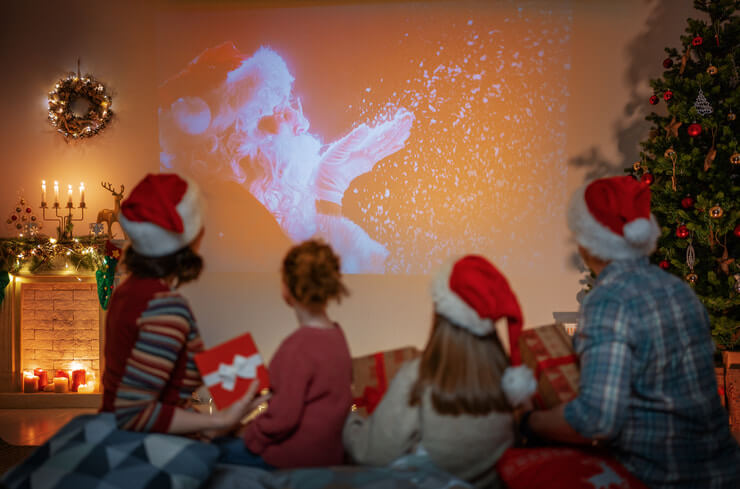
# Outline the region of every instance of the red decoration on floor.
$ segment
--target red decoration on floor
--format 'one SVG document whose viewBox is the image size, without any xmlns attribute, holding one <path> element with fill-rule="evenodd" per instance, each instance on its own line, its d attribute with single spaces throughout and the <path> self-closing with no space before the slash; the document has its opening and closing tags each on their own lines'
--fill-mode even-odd
<svg viewBox="0 0 740 489">
<path fill-rule="evenodd" d="M 686 225 L 680 225 L 676 230 L 676 236 L 679 238 L 684 239 L 688 237 L 689 235 L 689 231 Z"/>
<path fill-rule="evenodd" d="M 687 131 L 687 132 L 691 137 L 695 137 L 701 134 L 702 130 L 702 128 L 700 124 L 696 123 L 693 123 L 688 126 Z"/>
</svg>

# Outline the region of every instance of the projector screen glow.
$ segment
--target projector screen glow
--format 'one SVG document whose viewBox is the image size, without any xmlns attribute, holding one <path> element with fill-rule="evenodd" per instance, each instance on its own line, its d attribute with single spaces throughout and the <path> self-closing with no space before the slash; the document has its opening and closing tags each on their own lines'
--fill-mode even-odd
<svg viewBox="0 0 740 489">
<path fill-rule="evenodd" d="M 278 233 L 289 243 L 320 236 L 341 254 L 345 273 L 427 274 L 448 256 L 478 251 L 501 263 L 532 258 L 554 220 L 562 220 L 565 130 L 571 16 L 562 4 L 555 10 L 545 1 L 483 3 L 378 4 L 268 9 L 191 10 L 163 13 L 158 23 L 160 161 L 160 170 L 184 173 L 199 182 L 210 199 L 208 231 L 219 238 L 212 244 L 229 269 L 260 270 L 261 258 L 237 243 L 248 240 L 270 249 Z M 269 233 L 251 226 L 259 209 L 276 224 Z"/>
</svg>

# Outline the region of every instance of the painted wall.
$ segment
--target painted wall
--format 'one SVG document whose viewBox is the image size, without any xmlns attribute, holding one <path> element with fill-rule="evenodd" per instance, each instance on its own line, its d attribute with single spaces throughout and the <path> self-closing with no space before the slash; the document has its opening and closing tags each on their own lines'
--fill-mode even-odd
<svg viewBox="0 0 740 489">
<path fill-rule="evenodd" d="M 0 62 L 5 69 L 0 97 L 3 116 L 0 122 L 1 173 L 0 184 L 0 212 L 10 212 L 21 193 L 35 206 L 40 198 L 40 180 L 59 180 L 61 185 L 86 183 L 88 208 L 95 210 L 112 206 L 112 197 L 97 184 L 102 180 L 131 189 L 144 172 L 157 170 L 159 149 L 156 107 L 156 22 L 158 13 L 191 6 L 171 2 L 115 1 L 94 3 L 70 0 L 62 8 L 51 2 L 3 2 L 0 6 Z M 570 1 L 574 14 L 568 110 L 567 177 L 561 184 L 568 194 L 588 177 L 622 173 L 621 169 L 634 161 L 649 127 L 641 120 L 649 108 L 647 79 L 660 75 L 664 47 L 677 44 L 687 17 L 694 15 L 690 0 Z M 246 330 L 252 331 L 265 356 L 270 357 L 283 337 L 296 326 L 290 311 L 279 297 L 278 261 L 269 265 L 275 274 L 208 272 L 196 283 L 184 288 L 200 321 L 205 342 L 210 346 Z M 428 276 L 358 276 L 346 277 L 353 295 L 331 311 L 344 327 L 354 355 L 409 344 L 423 347 L 430 323 L 431 305 L 428 294 Z M 576 310 L 580 274 L 573 264 L 573 250 L 563 218 L 549 228 L 550 240 L 541 244 L 546 266 L 504 269 L 519 297 L 529 326 L 552 321 L 552 312 Z M 68 144 L 46 123 L 46 95 L 58 77 L 74 68 L 79 57 L 83 69 L 106 83 L 114 96 L 115 122 L 102 134 L 82 144 Z M 212 236 L 203 243 L 206 260 L 216 252 Z M 224 207 L 223 212 L 238 214 L 238 208 Z M 240 2 L 228 2 L 230 9 Z"/>
</svg>

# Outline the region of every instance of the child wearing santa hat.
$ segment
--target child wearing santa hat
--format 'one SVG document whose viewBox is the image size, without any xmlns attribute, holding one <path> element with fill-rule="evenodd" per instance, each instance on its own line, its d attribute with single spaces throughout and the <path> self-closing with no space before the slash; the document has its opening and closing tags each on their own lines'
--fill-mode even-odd
<svg viewBox="0 0 740 489">
<path fill-rule="evenodd" d="M 347 420 L 343 432 L 344 446 L 355 461 L 362 464 L 385 465 L 405 454 L 414 453 L 426 454 L 435 465 L 479 487 L 495 486 L 499 481 L 493 465 L 515 439 L 513 408 L 530 398 L 537 387 L 531 371 L 520 364 L 518 338 L 523 325 L 520 306 L 505 277 L 484 257 L 469 255 L 444 266 L 434 279 L 432 293 L 435 311 L 431 334 L 421 357 L 405 364 L 396 375 L 384 397 L 371 416 L 365 420 L 353 412 Z M 512 356 L 508 359 L 496 332 L 495 323 L 504 317 L 507 321 Z"/>
<path fill-rule="evenodd" d="M 198 250 L 203 233 L 203 202 L 197 184 L 174 174 L 148 174 L 134 189 L 121 206 L 120 222 L 130 241 L 121 261 L 129 275 L 115 291 L 111 299 L 106 321 L 105 362 L 102 411 L 114 412 L 119 427 L 127 430 L 180 434 L 227 429 L 236 425 L 250 409 L 256 386 L 228 409 L 211 416 L 186 409 L 192 393 L 203 383 L 193 361 L 194 355 L 203 349 L 195 319 L 186 299 L 174 290 L 179 286 L 198 277 L 204 264 Z"/>
<path fill-rule="evenodd" d="M 264 468 L 286 468 L 337 465 L 344 462 L 344 451 L 341 438 L 342 427 L 352 402 L 351 386 L 352 368 L 350 352 L 341 327 L 329 318 L 326 310 L 328 302 L 349 294 L 342 280 L 340 259 L 328 244 L 315 240 L 309 240 L 291 248 L 282 262 L 282 295 L 286 303 L 294 310 L 299 327 L 282 342 L 269 365 L 272 396 L 265 412 L 247 425 L 243 432 L 243 440 L 221 441 L 224 462 Z"/>
</svg>

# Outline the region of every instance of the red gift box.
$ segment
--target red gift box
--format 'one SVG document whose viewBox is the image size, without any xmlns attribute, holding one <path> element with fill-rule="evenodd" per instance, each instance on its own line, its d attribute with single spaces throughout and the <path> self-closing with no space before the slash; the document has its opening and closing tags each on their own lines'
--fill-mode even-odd
<svg viewBox="0 0 740 489">
<path fill-rule="evenodd" d="M 404 363 L 419 356 L 420 352 L 415 347 L 406 347 L 399 349 L 381 352 L 353 359 L 353 407 L 361 416 L 365 417 L 372 413 L 380 402 L 391 382 Z"/>
<path fill-rule="evenodd" d="M 196 355 L 194 359 L 204 381 L 218 409 L 225 409 L 244 395 L 254 381 L 259 381 L 258 392 L 269 387 L 269 374 L 250 334 L 247 333 Z"/>
</svg>

